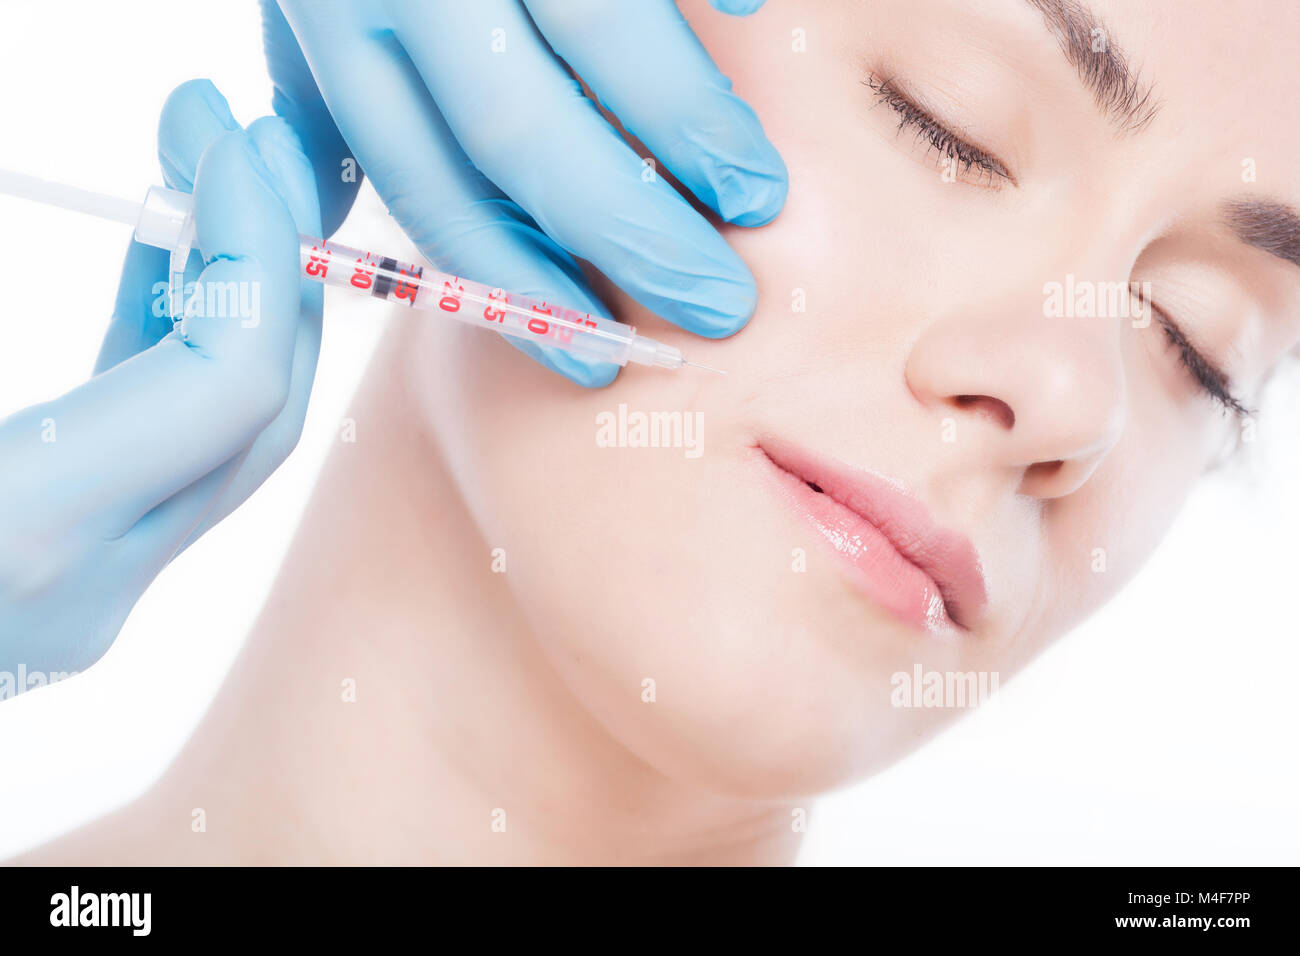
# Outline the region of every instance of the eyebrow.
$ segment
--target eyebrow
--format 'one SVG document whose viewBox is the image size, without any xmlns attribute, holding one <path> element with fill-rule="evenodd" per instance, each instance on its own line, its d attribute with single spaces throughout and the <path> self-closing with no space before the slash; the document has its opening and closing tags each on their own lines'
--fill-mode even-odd
<svg viewBox="0 0 1300 956">
<path fill-rule="evenodd" d="M 1240 199 L 1227 202 L 1222 206 L 1225 223 L 1242 242 L 1265 251 L 1295 265 L 1300 266 L 1300 216 L 1295 209 L 1278 201 L 1265 199 Z"/>
<path fill-rule="evenodd" d="M 1049 29 L 1056 38 L 1066 58 L 1075 69 L 1084 85 L 1090 90 L 1098 107 L 1113 120 L 1123 133 L 1141 131 L 1152 121 L 1160 106 L 1149 85 L 1142 82 L 1119 46 L 1112 41 L 1108 31 L 1094 13 L 1076 0 L 1026 0 L 1030 5 L 1041 13 Z"/>
<path fill-rule="evenodd" d="M 1028 4 L 1041 13 L 1049 29 L 1057 39 L 1063 52 L 1103 112 L 1114 120 L 1122 132 L 1137 132 L 1148 126 L 1161 107 L 1150 86 L 1142 82 L 1119 46 L 1113 42 L 1099 18 L 1078 0 L 1027 0 Z M 1224 222 L 1239 240 L 1296 266 L 1300 266 L 1300 213 L 1285 203 L 1268 199 L 1239 199 L 1225 202 L 1221 208 Z"/>
<path fill-rule="evenodd" d="M 1148 126 L 1161 107 L 1150 86 L 1142 82 L 1119 46 L 1114 42 L 1098 17 L 1078 0 L 1027 0 L 1028 4 L 1041 13 L 1049 29 L 1057 39 L 1063 52 L 1103 112 L 1114 120 L 1122 132 L 1137 132 Z M 1261 199 L 1241 199 L 1227 202 L 1222 207 L 1224 221 L 1239 240 L 1300 267 L 1300 216 L 1294 208 L 1275 200 Z"/>
</svg>

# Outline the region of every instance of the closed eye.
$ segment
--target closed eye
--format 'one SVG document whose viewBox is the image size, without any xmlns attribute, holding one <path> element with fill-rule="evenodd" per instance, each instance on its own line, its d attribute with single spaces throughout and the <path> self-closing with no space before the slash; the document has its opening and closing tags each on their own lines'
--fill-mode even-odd
<svg viewBox="0 0 1300 956">
<path fill-rule="evenodd" d="M 895 112 L 899 118 L 898 131 L 911 126 L 916 132 L 916 137 L 936 152 L 941 164 L 950 164 L 969 175 L 973 169 L 986 185 L 995 186 L 1000 181 L 1015 185 L 1015 179 L 1006 166 L 993 155 L 963 139 L 923 108 L 907 97 L 888 80 L 869 74 L 864 82 L 874 93 L 877 100 Z M 1146 304 L 1151 308 L 1165 334 L 1168 346 L 1175 351 L 1179 362 L 1203 392 L 1224 410 L 1241 417 L 1251 416 L 1251 410 L 1233 394 L 1229 377 L 1197 348 L 1175 321 L 1149 299 Z"/>
<path fill-rule="evenodd" d="M 877 100 L 895 112 L 898 117 L 898 131 L 911 127 L 916 133 L 916 139 L 925 142 L 937 155 L 941 166 L 950 165 L 968 175 L 973 172 L 988 186 L 995 186 L 1002 181 L 1015 186 L 1015 179 L 1005 165 L 993 155 L 963 139 L 924 109 L 907 97 L 888 80 L 869 74 L 863 83 L 874 92 Z"/>
<path fill-rule="evenodd" d="M 1220 368 L 1197 349 L 1183 330 L 1161 309 L 1148 299 L 1145 304 L 1150 307 L 1165 334 L 1168 346 L 1177 352 L 1179 362 L 1201 389 L 1225 410 L 1242 418 L 1252 416 L 1252 411 L 1233 394 L 1229 377 Z"/>
</svg>

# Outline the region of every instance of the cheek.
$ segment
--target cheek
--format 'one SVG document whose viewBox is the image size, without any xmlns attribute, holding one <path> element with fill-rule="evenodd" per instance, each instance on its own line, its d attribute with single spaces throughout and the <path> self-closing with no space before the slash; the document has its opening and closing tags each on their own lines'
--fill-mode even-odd
<svg viewBox="0 0 1300 956">
<path fill-rule="evenodd" d="M 814 549 L 816 544 L 793 534 L 788 518 L 772 505 L 749 460 L 749 426 L 731 391 L 684 377 L 634 369 L 613 388 L 597 392 L 571 387 L 489 336 L 461 337 L 454 352 L 437 352 L 450 372 L 441 378 L 417 374 L 412 384 L 487 548 L 506 549 L 506 578 L 517 605 L 557 675 L 602 728 L 653 768 L 714 790 L 763 797 L 809 793 L 843 783 L 888 760 L 952 716 L 935 710 L 898 711 L 889 706 L 890 674 L 912 668 L 914 635 L 872 634 L 859 605 L 830 566 L 813 560 L 812 573 L 793 573 L 796 547 Z M 618 413 L 620 404 L 633 411 L 701 412 L 700 456 L 681 448 L 600 447 L 597 416 Z"/>
<path fill-rule="evenodd" d="M 611 388 L 593 393 L 562 381 L 490 335 L 429 322 L 410 355 L 431 358 L 409 378 L 488 549 L 505 548 L 511 592 L 558 675 L 604 730 L 663 772 L 721 790 L 768 796 L 802 794 L 844 782 L 908 749 L 954 716 L 951 710 L 891 708 L 889 681 L 921 660 L 928 671 L 1015 671 L 1015 661 L 971 652 L 947 658 L 869 617 L 833 574 L 792 574 L 793 549 L 803 544 L 756 483 L 744 455 L 755 423 L 774 415 L 815 431 L 864 396 L 879 395 L 881 409 L 891 408 L 883 383 L 895 378 L 931 295 L 944 306 L 967 281 L 961 248 L 945 249 L 941 237 L 980 234 L 949 207 L 940 235 L 914 225 L 919 209 L 943 196 L 916 166 L 868 128 L 856 70 L 807 58 L 765 102 L 759 73 L 770 68 L 754 49 L 789 49 L 791 27 L 773 11 L 743 22 L 716 15 L 702 1 L 684 4 L 693 20 L 752 34 L 749 41 L 711 43 L 737 62 L 720 64 L 759 111 L 791 170 L 791 197 L 779 220 L 764 229 L 723 231 L 759 279 L 760 313 L 740 335 L 719 342 L 694 338 L 641 311 L 606 285 L 601 292 L 620 318 L 702 362 L 729 370 L 728 378 L 634 369 Z M 1154 426 L 1133 433 L 1090 495 L 1058 508 L 1047 526 L 1052 579 L 1039 582 L 1047 599 L 1031 633 L 1052 634 L 1096 605 L 1134 570 L 1167 524 L 1195 469 L 1174 437 Z M 620 405 L 628 412 L 702 415 L 698 458 L 679 448 L 601 447 L 599 415 L 619 421 Z M 1108 571 L 1098 575 L 1089 567 L 1093 548 L 1107 549 Z M 1140 467 L 1161 447 L 1160 473 Z"/>
<path fill-rule="evenodd" d="M 696 462 L 672 461 L 656 450 L 608 449 L 611 464 L 596 470 L 600 457 L 585 457 L 586 470 L 601 477 L 601 488 L 576 478 L 585 493 L 567 515 L 554 512 L 538 525 L 524 489 L 510 488 L 510 504 L 496 518 L 512 525 L 510 586 L 548 659 L 571 693 L 610 735 L 660 773 L 719 792 L 765 798 L 817 792 L 855 778 L 886 761 L 945 718 L 933 712 L 901 714 L 888 706 L 888 674 L 899 670 L 897 645 L 878 644 L 830 575 L 792 574 L 795 542 L 781 518 L 770 511 L 738 457 L 717 446 Z"/>
</svg>

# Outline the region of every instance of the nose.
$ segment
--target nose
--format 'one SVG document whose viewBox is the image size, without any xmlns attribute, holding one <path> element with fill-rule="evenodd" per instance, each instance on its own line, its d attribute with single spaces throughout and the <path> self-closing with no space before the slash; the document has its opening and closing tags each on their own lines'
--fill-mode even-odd
<svg viewBox="0 0 1300 956">
<path fill-rule="evenodd" d="M 956 422 L 954 441 L 978 441 L 985 461 L 1019 473 L 1018 492 L 1041 498 L 1063 497 L 1082 487 L 1118 440 L 1126 415 L 1126 396 L 1121 341 L 1121 319 L 1048 317 L 1036 287 L 1028 294 L 1008 295 L 977 303 L 967 300 L 960 311 L 949 311 L 927 326 L 913 346 L 904 369 L 908 386 L 921 403 Z"/>
</svg>

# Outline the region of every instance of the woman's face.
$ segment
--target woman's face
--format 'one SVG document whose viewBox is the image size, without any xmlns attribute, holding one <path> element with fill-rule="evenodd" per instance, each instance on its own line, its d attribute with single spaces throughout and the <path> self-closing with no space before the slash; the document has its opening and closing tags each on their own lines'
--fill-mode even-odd
<svg viewBox="0 0 1300 956">
<path fill-rule="evenodd" d="M 1124 584 L 1161 537 L 1192 483 L 1247 424 L 1206 393 L 1218 366 L 1248 406 L 1266 372 L 1300 335 L 1298 247 L 1277 235 L 1296 221 L 1271 216 L 1273 252 L 1241 241 L 1268 200 L 1300 205 L 1297 43 L 1300 7 L 1284 0 L 1221 4 L 1213 0 L 1086 0 L 1099 21 L 1074 24 L 1086 52 L 1063 51 L 1067 10 L 1051 0 L 776 0 L 747 21 L 720 16 L 700 0 L 681 4 L 708 49 L 759 115 L 790 168 L 790 200 L 772 226 L 724 231 L 759 280 L 759 311 L 741 334 L 714 342 L 686 336 L 608 288 L 615 316 L 729 375 L 630 369 L 609 390 L 585 391 L 542 370 L 493 337 L 423 325 L 410 376 L 488 548 L 506 549 L 506 578 L 561 678 L 612 735 L 662 772 L 735 794 L 801 796 L 850 780 L 911 749 L 961 708 L 897 706 L 898 675 L 971 673 L 1002 680 Z M 677 447 L 637 447 L 637 414 L 674 413 L 684 427 Z M 1077 66 L 1093 50 L 1117 55 L 1090 79 Z"/>
</svg>

